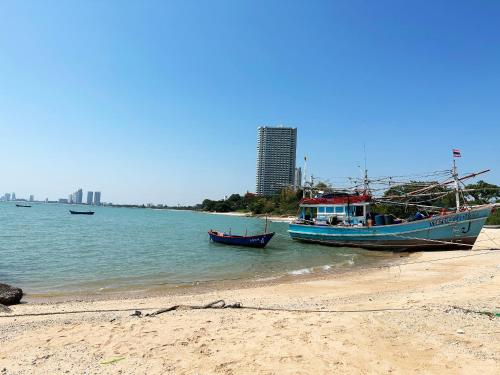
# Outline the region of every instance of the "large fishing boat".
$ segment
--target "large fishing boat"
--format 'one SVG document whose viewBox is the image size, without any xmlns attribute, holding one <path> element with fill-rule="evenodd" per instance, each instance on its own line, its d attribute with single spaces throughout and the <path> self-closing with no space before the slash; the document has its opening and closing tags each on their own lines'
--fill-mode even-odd
<svg viewBox="0 0 500 375">
<path fill-rule="evenodd" d="M 462 181 L 486 172 L 486 170 L 459 178 L 454 162 L 450 178 L 440 183 L 431 183 L 404 195 L 376 197 L 369 188 L 370 182 L 365 169 L 364 186 L 362 190 L 324 194 L 303 198 L 300 203 L 298 218 L 289 225 L 289 233 L 292 239 L 301 241 L 318 243 L 335 246 L 347 246 L 381 250 L 451 249 L 463 248 L 471 248 L 495 205 L 489 204 L 470 206 L 466 200 L 459 201 L 464 192 L 459 188 Z M 376 203 L 381 204 L 395 204 L 418 209 L 410 218 L 400 219 L 390 215 L 377 214 L 374 209 Z M 425 199 L 426 203 L 437 195 L 441 197 L 455 192 L 456 207 L 451 209 L 410 202 Z M 452 183 L 455 189 L 445 189 Z"/>
</svg>

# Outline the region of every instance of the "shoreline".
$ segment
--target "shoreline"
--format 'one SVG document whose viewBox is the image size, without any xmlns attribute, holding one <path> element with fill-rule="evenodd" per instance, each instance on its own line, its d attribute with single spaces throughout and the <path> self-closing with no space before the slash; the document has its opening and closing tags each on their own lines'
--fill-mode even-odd
<svg viewBox="0 0 500 375">
<path fill-rule="evenodd" d="M 200 295 L 217 291 L 221 292 L 242 289 L 257 288 L 285 284 L 293 284 L 310 281 L 322 280 L 381 269 L 399 266 L 407 260 L 421 258 L 421 252 L 403 254 L 395 253 L 390 257 L 382 257 L 370 264 L 336 268 L 335 265 L 327 264 L 291 270 L 273 275 L 236 278 L 229 279 L 198 281 L 174 284 L 147 284 L 134 286 L 128 289 L 110 289 L 103 291 L 73 291 L 26 293 L 23 298 L 23 303 L 42 303 L 46 304 L 79 301 L 99 301 L 141 298 L 153 298 L 161 296 L 173 296 Z"/>
<path fill-rule="evenodd" d="M 215 280 L 195 280 L 191 282 L 156 284 L 158 283 L 139 284 L 121 288 L 103 288 L 99 290 L 83 290 L 79 291 L 69 290 L 25 293 L 23 301 L 27 303 L 53 303 L 68 302 L 80 300 L 91 301 L 98 301 L 156 297 L 164 295 L 174 296 L 191 295 L 198 295 L 210 292 L 263 287 L 272 285 L 289 284 L 339 277 L 368 271 L 374 269 L 381 269 L 400 266 L 410 259 L 422 258 L 426 253 L 435 253 L 452 254 L 457 251 L 433 251 L 431 252 L 380 252 L 383 256 L 378 260 L 374 260 L 372 264 L 355 265 L 348 267 L 336 268 L 334 264 L 326 264 L 294 269 L 271 275 L 266 275 Z M 463 251 L 478 251 L 492 248 L 500 244 L 500 229 L 485 228 L 481 233 L 472 250 Z M 375 258 L 379 252 L 368 249 L 366 255 L 371 255 Z"/>
</svg>

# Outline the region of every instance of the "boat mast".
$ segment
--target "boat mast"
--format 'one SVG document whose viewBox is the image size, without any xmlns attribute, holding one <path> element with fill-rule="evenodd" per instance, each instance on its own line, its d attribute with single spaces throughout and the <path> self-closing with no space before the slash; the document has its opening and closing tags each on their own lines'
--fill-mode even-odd
<svg viewBox="0 0 500 375">
<path fill-rule="evenodd" d="M 460 211 L 460 207 L 459 188 L 459 182 L 457 170 L 456 163 L 455 159 L 453 159 L 453 167 L 452 174 L 454 181 L 455 192 L 456 204 L 456 211 L 458 212 Z"/>
<path fill-rule="evenodd" d="M 364 178 L 364 194 L 367 195 L 369 194 L 369 187 L 368 172 L 365 165 Z"/>
<path fill-rule="evenodd" d="M 303 193 L 303 198 L 305 198 L 306 194 L 307 175 L 307 156 L 304 156 L 304 176 Z"/>
</svg>

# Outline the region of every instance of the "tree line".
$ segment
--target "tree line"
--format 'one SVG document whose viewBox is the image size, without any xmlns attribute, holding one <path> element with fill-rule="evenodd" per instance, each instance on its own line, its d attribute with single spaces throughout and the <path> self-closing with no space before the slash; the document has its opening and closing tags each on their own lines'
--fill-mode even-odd
<svg viewBox="0 0 500 375">
<path fill-rule="evenodd" d="M 258 196 L 249 192 L 243 196 L 236 194 L 232 194 L 228 199 L 215 201 L 206 198 L 202 203 L 200 208 L 204 211 L 227 212 L 246 212 L 254 214 L 294 215 L 296 214 L 299 206 L 299 202 L 303 194 L 302 190 L 295 191 L 289 188 L 281 189 L 279 194 L 271 196 Z"/>
</svg>

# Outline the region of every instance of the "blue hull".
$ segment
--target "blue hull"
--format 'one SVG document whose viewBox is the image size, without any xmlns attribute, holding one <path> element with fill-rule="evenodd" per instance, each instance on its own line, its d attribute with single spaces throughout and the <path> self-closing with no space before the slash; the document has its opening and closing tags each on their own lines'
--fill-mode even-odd
<svg viewBox="0 0 500 375">
<path fill-rule="evenodd" d="M 229 245 L 261 248 L 265 247 L 274 235 L 276 233 L 266 233 L 261 235 L 251 236 L 234 236 L 226 234 L 220 232 L 210 231 L 208 233 L 211 240 L 215 242 Z"/>
<path fill-rule="evenodd" d="M 302 241 L 320 243 L 333 246 L 346 246 L 382 250 L 406 250 L 429 249 L 458 248 L 464 249 L 472 247 L 492 209 L 491 204 L 472 209 L 467 211 L 440 216 L 435 216 L 427 219 L 399 224 L 383 226 L 364 227 L 350 226 L 322 226 L 299 224 L 290 224 L 288 231 L 292 239 Z"/>
</svg>

